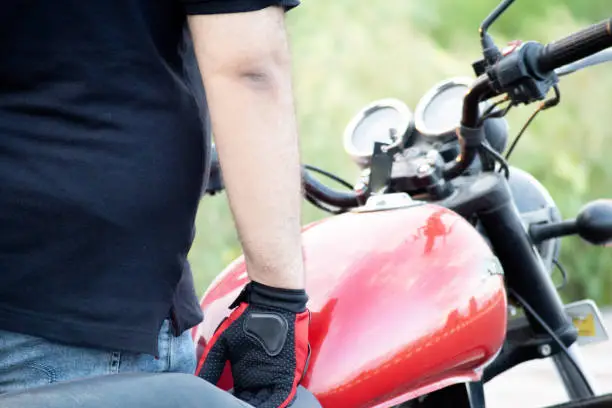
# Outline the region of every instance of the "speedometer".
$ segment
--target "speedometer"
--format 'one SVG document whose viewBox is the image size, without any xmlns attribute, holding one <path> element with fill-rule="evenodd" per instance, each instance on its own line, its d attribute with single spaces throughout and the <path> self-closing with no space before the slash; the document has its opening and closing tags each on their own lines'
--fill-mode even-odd
<svg viewBox="0 0 612 408">
<path fill-rule="evenodd" d="M 460 123 L 462 114 L 463 100 L 465 95 L 473 81 L 469 78 L 460 77 L 447 80 L 437 84 L 422 97 L 415 110 L 415 126 L 419 133 L 425 137 L 438 140 L 444 142 L 456 137 L 455 132 Z"/>
<path fill-rule="evenodd" d="M 348 124 L 344 133 L 344 149 L 360 167 L 366 167 L 370 164 L 375 142 L 380 142 L 393 145 L 405 143 L 414 129 L 414 118 L 412 113 L 405 103 L 397 99 L 388 98 L 373 102 L 361 110 Z"/>
<path fill-rule="evenodd" d="M 463 111 L 463 101 L 473 82 L 470 77 L 459 77 L 443 81 L 437 84 L 424 95 L 418 103 L 414 113 L 415 130 L 425 139 L 435 143 L 439 142 L 443 144 L 454 143 L 458 140 L 456 132 L 460 124 Z M 500 153 L 505 149 L 508 135 L 508 124 L 504 117 L 488 118 L 484 123 L 484 127 L 486 139 L 495 150 Z M 491 107 L 492 103 L 484 100 L 479 107 L 481 114 Z"/>
</svg>

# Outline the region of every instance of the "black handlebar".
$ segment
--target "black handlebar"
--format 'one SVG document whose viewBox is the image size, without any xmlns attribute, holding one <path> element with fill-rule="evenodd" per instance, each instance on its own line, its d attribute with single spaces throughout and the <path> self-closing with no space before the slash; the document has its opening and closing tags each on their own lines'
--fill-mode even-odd
<svg viewBox="0 0 612 408">
<path fill-rule="evenodd" d="M 550 43 L 543 48 L 538 59 L 538 69 L 545 72 L 553 70 L 574 62 L 603 50 L 612 46 L 612 18 L 593 25 L 559 40 Z"/>
</svg>

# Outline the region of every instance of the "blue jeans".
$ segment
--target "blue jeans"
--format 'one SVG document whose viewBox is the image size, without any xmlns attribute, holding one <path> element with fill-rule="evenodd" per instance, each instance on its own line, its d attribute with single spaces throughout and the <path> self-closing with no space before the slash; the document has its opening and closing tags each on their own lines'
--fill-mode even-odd
<svg viewBox="0 0 612 408">
<path fill-rule="evenodd" d="M 137 372 L 174 372 L 194 374 L 196 366 L 195 347 L 191 337 L 191 330 L 186 330 L 179 338 L 173 335 L 170 322 L 165 320 L 158 335 L 159 359 L 151 355 L 93 349 L 70 346 L 51 342 L 41 338 L 10 332 L 0 331 L 0 394 L 34 388 L 58 382 L 122 373 Z"/>
</svg>

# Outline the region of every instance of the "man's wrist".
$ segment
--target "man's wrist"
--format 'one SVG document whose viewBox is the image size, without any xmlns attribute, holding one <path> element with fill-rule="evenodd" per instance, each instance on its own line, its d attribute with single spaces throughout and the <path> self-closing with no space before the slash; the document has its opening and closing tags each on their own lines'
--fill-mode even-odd
<svg viewBox="0 0 612 408">
<path fill-rule="evenodd" d="M 290 260 L 284 259 L 276 259 L 273 268 L 268 263 L 258 262 L 248 257 L 246 259 L 248 273 L 250 280 L 273 288 L 292 289 L 298 290 L 305 288 L 305 268 L 303 257 L 291 256 Z M 295 251 L 287 251 L 292 253 Z"/>
</svg>

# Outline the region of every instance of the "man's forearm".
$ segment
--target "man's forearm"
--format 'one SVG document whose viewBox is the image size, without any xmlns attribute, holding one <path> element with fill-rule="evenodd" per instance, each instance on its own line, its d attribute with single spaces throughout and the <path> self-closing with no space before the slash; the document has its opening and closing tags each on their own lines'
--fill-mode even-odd
<svg viewBox="0 0 612 408">
<path fill-rule="evenodd" d="M 293 108 L 287 79 L 276 80 L 272 88 L 259 84 L 250 84 L 248 78 L 210 78 L 207 84 L 208 99 L 212 101 L 211 112 L 216 143 L 227 193 L 245 255 L 249 274 L 252 279 L 272 286 L 299 288 L 303 287 L 303 272 L 300 227 L 301 223 L 301 185 L 299 149 L 297 141 Z"/>
<path fill-rule="evenodd" d="M 291 69 L 286 36 L 282 24 L 282 13 L 268 10 L 262 19 L 273 19 L 274 28 L 263 20 L 261 29 L 272 31 L 267 37 L 272 41 L 269 49 L 258 58 L 251 58 L 248 53 L 243 56 L 219 61 L 204 47 L 198 47 L 197 28 L 191 27 L 197 36 L 194 40 L 207 94 L 215 139 L 229 201 L 245 256 L 250 279 L 272 286 L 287 288 L 302 288 L 304 284 L 304 272 L 301 241 L 301 177 L 299 148 L 291 79 Z"/>
</svg>

